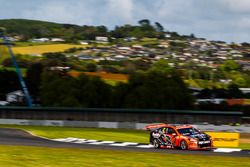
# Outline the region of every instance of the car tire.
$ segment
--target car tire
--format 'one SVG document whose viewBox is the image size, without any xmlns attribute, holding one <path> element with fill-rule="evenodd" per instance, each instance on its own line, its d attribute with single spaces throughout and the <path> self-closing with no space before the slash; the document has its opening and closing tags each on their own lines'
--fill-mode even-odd
<svg viewBox="0 0 250 167">
<path fill-rule="evenodd" d="M 160 145 L 158 141 L 156 140 L 158 139 L 154 139 L 153 142 L 154 149 L 155 148 L 160 148 Z"/>
<path fill-rule="evenodd" d="M 187 150 L 188 149 L 188 145 L 186 141 L 184 140 L 182 140 L 180 144 L 180 149 L 183 150 Z"/>
</svg>

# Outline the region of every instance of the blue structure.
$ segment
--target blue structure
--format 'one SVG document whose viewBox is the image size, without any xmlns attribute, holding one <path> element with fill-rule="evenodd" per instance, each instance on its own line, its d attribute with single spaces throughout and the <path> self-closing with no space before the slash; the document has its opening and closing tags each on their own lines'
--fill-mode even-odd
<svg viewBox="0 0 250 167">
<path fill-rule="evenodd" d="M 12 50 L 12 43 L 10 43 L 10 42 L 4 34 L 3 32 L 0 32 L 0 39 L 1 37 L 4 41 L 4 43 L 1 43 L 7 47 L 12 60 L 12 62 L 14 66 L 16 69 L 17 74 L 23 91 L 27 102 L 28 106 L 31 107 L 33 106 L 32 101 L 32 99 L 29 93 L 28 89 L 24 80 L 21 73 L 20 69 L 14 56 L 14 54 Z"/>
</svg>

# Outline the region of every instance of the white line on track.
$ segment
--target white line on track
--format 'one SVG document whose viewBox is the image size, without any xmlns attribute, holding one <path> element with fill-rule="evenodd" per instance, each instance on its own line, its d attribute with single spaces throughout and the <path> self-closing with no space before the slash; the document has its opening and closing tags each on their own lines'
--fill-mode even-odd
<svg viewBox="0 0 250 167">
<path fill-rule="evenodd" d="M 123 147 L 128 146 L 134 146 L 139 144 L 139 143 L 125 142 L 121 143 L 119 143 L 109 144 L 112 146 L 119 146 Z"/>
<path fill-rule="evenodd" d="M 95 145 L 108 144 L 112 144 L 116 142 L 112 141 L 100 141 L 102 142 L 98 142 L 88 143 L 91 144 Z"/>
<path fill-rule="evenodd" d="M 141 145 L 135 147 L 142 148 L 154 148 L 154 146 L 149 144 L 150 145 Z"/>
<path fill-rule="evenodd" d="M 90 143 L 99 141 L 97 140 L 85 140 Z"/>
<path fill-rule="evenodd" d="M 222 152 L 226 153 L 237 152 L 241 151 L 243 149 L 239 149 L 227 148 L 218 148 L 213 151 L 215 152 Z"/>
<path fill-rule="evenodd" d="M 112 146 L 125 147 L 127 146 L 141 148 L 146 148 L 151 149 L 149 148 L 154 148 L 153 145 L 149 144 L 143 144 L 131 142 L 122 142 L 108 141 L 92 140 L 82 139 L 70 137 L 69 138 L 59 139 L 53 139 L 54 141 L 65 142 L 75 143 L 82 144 L 100 145 L 107 145 Z M 238 152 L 242 151 L 242 149 L 232 148 L 216 148 L 218 149 L 214 149 L 213 152 L 228 153 L 234 152 Z"/>
<path fill-rule="evenodd" d="M 74 138 L 68 137 L 70 138 L 58 139 L 52 139 L 55 141 L 68 142 L 72 142 L 78 140 L 78 138 Z"/>
</svg>

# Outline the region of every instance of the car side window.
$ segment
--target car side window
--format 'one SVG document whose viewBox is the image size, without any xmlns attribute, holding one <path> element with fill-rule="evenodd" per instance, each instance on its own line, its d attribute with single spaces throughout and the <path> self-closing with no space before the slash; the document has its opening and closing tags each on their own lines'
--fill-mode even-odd
<svg viewBox="0 0 250 167">
<path fill-rule="evenodd" d="M 174 129 L 172 128 L 168 128 L 167 134 L 171 134 L 176 133 Z"/>
<path fill-rule="evenodd" d="M 161 128 L 157 130 L 159 131 L 157 132 L 164 133 L 166 132 L 166 128 Z"/>
</svg>

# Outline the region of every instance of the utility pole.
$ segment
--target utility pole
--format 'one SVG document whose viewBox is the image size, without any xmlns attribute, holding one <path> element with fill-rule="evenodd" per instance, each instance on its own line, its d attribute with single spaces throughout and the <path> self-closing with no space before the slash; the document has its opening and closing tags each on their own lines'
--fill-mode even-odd
<svg viewBox="0 0 250 167">
<path fill-rule="evenodd" d="M 12 45 L 14 44 L 10 43 L 10 42 L 4 34 L 4 29 L 0 29 L 0 38 L 2 38 L 4 42 L 2 44 L 3 45 L 7 47 L 8 49 L 9 55 L 10 53 L 11 59 L 13 64 L 16 69 L 16 74 L 17 72 L 18 78 L 20 83 L 25 96 L 26 100 L 28 106 L 31 107 L 33 106 L 32 101 L 32 99 L 30 95 L 27 87 L 25 82 L 23 78 L 19 67 L 15 58 L 14 54 L 12 50 Z M 1 45 L 1 42 L 0 44 Z"/>
</svg>

